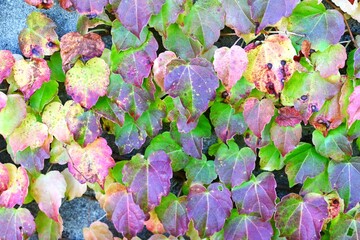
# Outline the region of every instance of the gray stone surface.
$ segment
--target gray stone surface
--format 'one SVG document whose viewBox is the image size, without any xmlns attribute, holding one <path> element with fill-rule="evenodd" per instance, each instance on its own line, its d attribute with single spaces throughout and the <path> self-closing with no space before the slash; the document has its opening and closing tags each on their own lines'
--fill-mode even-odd
<svg viewBox="0 0 360 240">
<path fill-rule="evenodd" d="M 21 30 L 26 27 L 26 21 L 27 15 L 33 11 L 40 11 L 44 13 L 49 17 L 55 22 L 57 26 L 56 31 L 60 39 L 60 37 L 68 32 L 75 31 L 76 27 L 77 20 L 79 15 L 75 12 L 68 12 L 62 9 L 57 2 L 57 0 L 53 8 L 48 10 L 39 10 L 27 4 L 22 0 L 0 0 L 0 50 L 9 50 L 14 53 L 21 54 L 18 44 L 18 36 Z"/>
</svg>

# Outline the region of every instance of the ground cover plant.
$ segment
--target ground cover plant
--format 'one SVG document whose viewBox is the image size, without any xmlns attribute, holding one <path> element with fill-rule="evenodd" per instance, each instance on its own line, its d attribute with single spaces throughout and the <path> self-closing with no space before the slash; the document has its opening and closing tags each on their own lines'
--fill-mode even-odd
<svg viewBox="0 0 360 240">
<path fill-rule="evenodd" d="M 59 210 L 61 203 L 82 196 L 88 188 L 94 190 L 97 199 L 118 232 L 127 239 L 132 239 L 145 228 L 152 233 L 152 239 L 359 239 L 360 159 L 358 155 L 360 128 L 360 39 L 352 33 L 347 21 L 360 21 L 360 7 L 358 1 L 284 0 L 60 0 L 58 4 L 66 10 L 80 12 L 77 32 L 70 32 L 59 38 L 55 32 L 56 25 L 46 14 L 35 11 L 27 17 L 27 26 L 19 35 L 20 56 L 0 49 L 0 133 L 6 141 L 6 149 L 13 162 L 0 164 L 0 239 L 24 239 L 36 233 L 40 239 L 61 239 L 63 223 Z M 105 223 L 97 221 L 83 230 L 85 239 L 114 239 L 113 234 Z M 54 1 L 24 0 L 29 4 L 41 8 L 51 8 Z M 284 172 L 290 193 L 281 195 L 279 172 Z M 31 213 L 25 206 L 36 201 L 40 210 L 37 214 Z M 220 39 L 234 39 L 230 46 L 224 46 Z M 180 183 L 181 189 L 171 188 L 174 181 Z"/>
</svg>

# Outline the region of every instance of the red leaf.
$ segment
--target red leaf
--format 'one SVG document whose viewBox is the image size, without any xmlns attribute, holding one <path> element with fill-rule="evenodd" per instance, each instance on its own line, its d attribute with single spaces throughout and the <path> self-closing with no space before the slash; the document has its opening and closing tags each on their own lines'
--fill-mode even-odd
<svg viewBox="0 0 360 240">
<path fill-rule="evenodd" d="M 7 50 L 0 50 L 0 84 L 5 78 L 9 77 L 12 68 L 15 62 L 15 60 L 11 52 Z"/>
<path fill-rule="evenodd" d="M 291 107 L 283 107 L 279 109 L 279 115 L 276 117 L 275 122 L 280 126 L 286 127 L 290 126 L 293 127 L 297 124 L 298 124 L 302 121 L 302 117 L 300 113 L 295 108 Z"/>
</svg>

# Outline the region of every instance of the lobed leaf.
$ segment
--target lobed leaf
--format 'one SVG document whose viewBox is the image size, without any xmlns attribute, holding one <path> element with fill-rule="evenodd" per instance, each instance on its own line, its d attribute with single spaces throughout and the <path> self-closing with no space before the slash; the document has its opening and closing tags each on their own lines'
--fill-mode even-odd
<svg viewBox="0 0 360 240">
<path fill-rule="evenodd" d="M 15 62 L 15 59 L 10 51 L 6 50 L 0 50 L 0 82 L 1 84 L 3 80 L 10 76 L 12 68 Z"/>
<path fill-rule="evenodd" d="M 186 176 L 187 181 L 189 181 L 193 183 L 210 184 L 211 182 L 217 178 L 217 173 L 216 175 L 214 161 L 208 161 L 205 155 L 203 155 L 201 160 L 190 158 L 189 162 L 186 166 L 184 170 L 185 170 Z"/>
<path fill-rule="evenodd" d="M 14 240 L 27 238 L 31 236 L 35 231 L 35 224 L 34 219 L 29 210 L 25 208 L 20 208 L 16 209 L 12 208 L 8 209 L 9 208 L 0 208 L 0 225 L 2 226 L 0 229 L 0 238 L 5 239 Z"/>
</svg>

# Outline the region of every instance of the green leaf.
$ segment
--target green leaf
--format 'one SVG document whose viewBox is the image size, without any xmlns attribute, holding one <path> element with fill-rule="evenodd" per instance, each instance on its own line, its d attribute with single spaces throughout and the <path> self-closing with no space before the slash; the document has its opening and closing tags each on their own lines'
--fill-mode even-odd
<svg viewBox="0 0 360 240">
<path fill-rule="evenodd" d="M 316 193 L 322 194 L 331 192 L 333 190 L 331 186 L 331 184 L 329 180 L 329 175 L 327 170 L 312 178 L 307 178 L 304 182 L 300 192 L 301 195 L 304 195 L 311 192 Z"/>
<path fill-rule="evenodd" d="M 340 213 L 336 218 L 331 221 L 329 232 L 332 239 L 359 239 L 360 237 L 360 222 L 358 218 L 358 214 L 354 217 L 348 214 L 344 213 Z"/>
<path fill-rule="evenodd" d="M 4 136 L 4 137 L 8 137 L 21 123 L 24 118 L 26 117 L 26 104 L 22 96 L 17 94 L 10 94 L 12 95 L 7 95 L 7 100 L 6 105 L 0 112 L 0 134 Z"/>
<path fill-rule="evenodd" d="M 203 155 L 201 160 L 196 159 L 194 158 L 190 158 L 190 160 L 185 169 L 187 180 L 189 180 L 195 183 L 209 184 L 214 180 L 217 178 L 217 173 L 216 175 L 214 161 L 208 161 L 205 155 Z"/>
<path fill-rule="evenodd" d="M 51 71 L 50 80 L 54 80 L 60 82 L 64 82 L 65 80 L 65 74 L 62 68 L 62 61 L 61 56 L 59 52 L 55 52 L 50 58 L 50 61 L 48 61 L 48 65 Z"/>
<path fill-rule="evenodd" d="M 41 211 L 39 211 L 35 220 L 38 236 L 41 239 L 57 239 L 61 238 L 63 229 L 63 222 L 61 218 L 61 216 L 59 216 L 59 222 L 57 222 L 47 216 L 46 215 L 46 214 Z"/>
<path fill-rule="evenodd" d="M 259 151 L 260 163 L 260 168 L 263 170 L 271 171 L 278 170 L 282 169 L 284 165 L 284 161 L 278 149 L 277 149 L 273 143 L 271 143 L 266 146 L 262 147 Z"/>
<path fill-rule="evenodd" d="M 116 181 L 122 184 L 124 184 L 122 180 L 123 176 L 123 175 L 122 171 L 124 166 L 128 161 L 129 160 L 123 160 L 116 163 L 116 164 L 110 171 L 112 175 Z"/>
<path fill-rule="evenodd" d="M 30 98 L 30 105 L 35 111 L 40 113 L 46 105 L 52 101 L 54 97 L 58 94 L 58 90 L 59 84 L 55 81 L 50 81 L 42 84 L 41 88 L 35 91 L 35 92 Z"/>
</svg>

